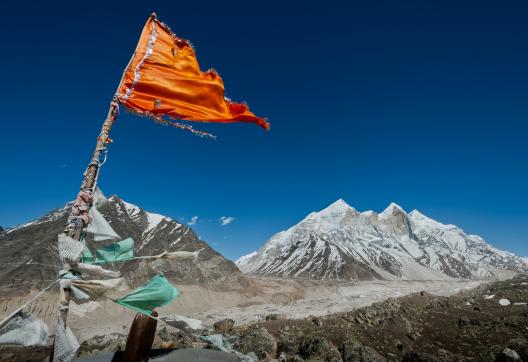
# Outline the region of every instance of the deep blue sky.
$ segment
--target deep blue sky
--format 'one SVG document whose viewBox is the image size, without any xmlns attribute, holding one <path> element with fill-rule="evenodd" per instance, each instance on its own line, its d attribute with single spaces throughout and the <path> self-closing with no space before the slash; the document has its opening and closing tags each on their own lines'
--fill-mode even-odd
<svg viewBox="0 0 528 362">
<path fill-rule="evenodd" d="M 268 237 L 341 197 L 359 210 L 381 210 L 393 200 L 409 211 L 415 208 L 440 221 L 460 225 L 466 232 L 479 234 L 498 247 L 528 256 L 527 136 L 528 132 L 528 5 L 522 1 L 417 1 L 277 2 L 183 1 L 101 2 L 35 3 L 15 2 L 3 6 L 0 24 L 2 82 L 0 102 L 2 171 L 0 179 L 0 225 L 11 226 L 34 218 L 74 198 L 111 98 L 148 15 L 153 11 L 180 36 L 192 40 L 203 69 L 215 67 L 224 79 L 229 98 L 247 101 L 256 114 L 268 117 L 273 127 L 269 133 L 253 125 L 197 125 L 218 135 L 218 141 L 205 140 L 122 112 L 112 131 L 113 145 L 101 175 L 101 189 L 151 210 L 188 222 L 192 216 L 198 216 L 197 233 L 226 256 L 234 258 L 258 248 Z M 218 217 L 235 216 L 233 223 L 220 227 Z"/>
</svg>

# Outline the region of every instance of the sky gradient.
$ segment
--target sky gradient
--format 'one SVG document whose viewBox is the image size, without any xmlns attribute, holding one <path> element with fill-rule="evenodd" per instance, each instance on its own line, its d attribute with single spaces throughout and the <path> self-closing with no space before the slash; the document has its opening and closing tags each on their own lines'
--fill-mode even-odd
<svg viewBox="0 0 528 362">
<path fill-rule="evenodd" d="M 220 252 L 232 259 L 259 248 L 270 236 L 342 197 L 359 211 L 371 209 L 381 211 L 393 200 L 408 211 L 415 209 L 441 222 L 455 224 L 500 248 L 528 256 L 527 136 L 528 132 L 528 5 L 521 1 L 490 2 L 452 1 L 294 2 L 164 2 L 93 2 L 82 6 L 70 3 L 46 2 L 29 6 L 21 2 L 3 6 L 0 37 L 3 46 L 0 120 L 2 127 L 2 176 L 0 180 L 0 225 L 6 227 L 29 221 L 74 198 L 111 99 L 148 15 L 153 11 L 181 37 L 191 40 L 203 70 L 214 67 L 224 79 L 228 98 L 248 102 L 253 112 L 270 119 L 270 133 L 254 125 L 195 125 L 218 136 L 214 142 L 122 112 L 112 130 L 108 161 L 102 169 L 100 184 L 105 194 L 115 194 L 148 210 L 189 222 L 196 216 L 193 229 Z M 235 218 L 223 227 L 221 217 Z"/>
</svg>

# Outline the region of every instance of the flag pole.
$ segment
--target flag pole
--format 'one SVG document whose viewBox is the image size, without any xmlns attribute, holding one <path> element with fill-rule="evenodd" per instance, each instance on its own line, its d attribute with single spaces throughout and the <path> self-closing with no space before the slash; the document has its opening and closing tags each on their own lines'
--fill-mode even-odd
<svg viewBox="0 0 528 362">
<path fill-rule="evenodd" d="M 118 116 L 119 108 L 118 104 L 116 100 L 112 100 L 106 117 L 97 140 L 95 149 L 91 160 L 84 174 L 79 193 L 70 213 L 68 219 L 64 232 L 68 236 L 76 240 L 80 240 L 82 229 L 88 225 L 90 220 L 86 218 L 91 207 L 101 162 L 100 161 L 103 151 L 106 151 L 107 144 L 111 142 L 109 135 L 112 126 Z M 61 288 L 60 312 L 61 318 L 65 326 L 68 314 L 69 296 L 70 292 L 69 287 L 65 288 Z M 62 267 L 69 267 L 69 264 Z"/>
<path fill-rule="evenodd" d="M 111 101 L 107 115 L 101 128 L 91 160 L 85 172 L 84 172 L 80 190 L 68 217 L 64 233 L 68 236 L 76 240 L 80 240 L 82 229 L 87 226 L 91 221 L 88 215 L 89 211 L 92 206 L 93 198 L 96 189 L 101 163 L 101 154 L 107 150 L 107 145 L 112 142 L 109 136 L 110 131 L 119 113 L 119 106 L 117 92 Z M 70 284 L 65 284 L 60 286 L 59 307 L 59 317 L 62 321 L 64 327 L 66 327 L 71 294 Z M 134 52 L 123 72 L 117 90 L 118 92 L 121 87 L 125 74 L 129 67 L 136 53 Z M 55 340 L 50 355 L 50 361 L 53 361 Z M 63 265 L 64 271 L 71 271 L 71 265 Z"/>
</svg>

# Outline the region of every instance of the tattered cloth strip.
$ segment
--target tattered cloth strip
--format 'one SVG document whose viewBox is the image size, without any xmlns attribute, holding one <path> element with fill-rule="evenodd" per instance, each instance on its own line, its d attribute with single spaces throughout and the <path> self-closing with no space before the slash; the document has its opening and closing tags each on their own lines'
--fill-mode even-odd
<svg viewBox="0 0 528 362">
<path fill-rule="evenodd" d="M 77 300 L 78 301 L 86 301 L 90 299 L 89 295 L 84 292 L 76 287 L 72 285 L 72 281 L 76 279 L 61 279 L 60 281 L 60 285 L 61 289 L 70 289 L 72 293 L 73 299 Z"/>
<path fill-rule="evenodd" d="M 98 265 L 95 265 L 87 263 L 80 263 L 76 265 L 78 266 L 77 267 L 80 271 L 89 273 L 94 274 L 98 276 L 103 276 L 113 278 L 117 278 L 121 276 L 121 272 L 115 271 L 105 269 Z"/>
<path fill-rule="evenodd" d="M 65 328 L 61 319 L 59 318 L 57 321 L 54 346 L 53 362 L 68 362 L 72 361 L 76 354 L 80 346 L 80 345 L 75 336 L 69 327 Z"/>
<path fill-rule="evenodd" d="M 128 238 L 118 242 L 96 250 L 96 260 L 93 262 L 96 264 L 103 264 L 115 262 L 120 261 L 131 260 L 134 256 L 134 242 L 132 238 Z"/>
<path fill-rule="evenodd" d="M 184 260 L 197 259 L 199 254 L 203 249 L 194 252 L 182 251 L 169 252 L 165 251 L 158 255 L 146 256 L 134 256 L 134 242 L 132 238 L 128 238 L 121 241 L 96 250 L 96 255 L 95 259 L 89 249 L 85 249 L 82 260 L 83 262 L 81 267 L 87 269 L 89 264 L 104 264 L 135 259 L 159 259 Z"/>
<path fill-rule="evenodd" d="M 72 292 L 73 296 L 75 300 L 88 300 L 90 299 L 89 295 L 72 285 L 70 288 Z"/>
<path fill-rule="evenodd" d="M 72 238 L 63 233 L 58 235 L 58 245 L 59 257 L 62 263 L 76 263 L 79 259 L 85 247 L 83 243 Z"/>
<path fill-rule="evenodd" d="M 78 194 L 76 199 L 72 207 L 70 214 L 68 218 L 68 223 L 67 227 L 68 233 L 73 232 L 82 228 L 86 226 L 91 223 L 91 218 L 89 214 L 90 205 L 92 200 L 92 193 L 88 190 L 81 190 Z"/>
<path fill-rule="evenodd" d="M 165 251 L 162 253 L 157 255 L 149 256 L 137 256 L 133 258 L 135 259 L 171 259 L 188 260 L 192 259 L 196 260 L 198 258 L 198 254 L 204 249 L 200 249 L 200 250 L 193 252 L 183 251 L 169 252 Z"/>
<path fill-rule="evenodd" d="M 255 123 L 268 130 L 269 125 L 264 118 L 256 117 L 245 103 L 234 103 L 224 97 L 224 84 L 222 79 L 213 69 L 202 72 L 197 61 L 195 52 L 189 42 L 174 35 L 167 25 L 161 23 L 153 13 L 146 22 L 133 57 L 128 67 L 125 71 L 122 83 L 116 94 L 117 100 L 128 109 L 141 115 L 147 116 L 166 124 L 172 123 L 160 117 L 167 116 L 176 120 L 231 123 L 236 122 L 246 122 Z M 180 123 L 175 126 L 185 128 Z"/>
<path fill-rule="evenodd" d="M 257 362 L 258 358 L 251 357 L 250 355 L 246 355 L 233 349 L 232 345 L 236 340 L 236 336 L 225 337 L 221 334 L 214 334 L 212 335 L 200 336 L 201 339 L 211 344 L 216 347 L 225 352 L 231 353 L 238 357 L 240 362 Z"/>
<path fill-rule="evenodd" d="M 117 291 L 122 291 L 126 290 L 127 286 L 124 278 L 114 278 L 116 279 L 96 280 L 83 280 L 79 279 L 75 280 L 72 280 L 72 285 L 77 287 L 88 293 L 91 297 L 100 296 L 105 296 L 109 294 L 114 293 Z"/>
<path fill-rule="evenodd" d="M 89 301 L 85 303 L 81 303 L 77 304 L 75 301 L 71 301 L 69 305 L 69 312 L 79 317 L 85 318 L 85 317 L 89 316 L 90 313 L 96 310 L 100 307 L 100 303 L 96 301 Z"/>
<path fill-rule="evenodd" d="M 86 233 L 87 232 L 94 234 L 94 241 L 113 240 L 117 240 L 122 239 L 113 229 L 103 216 L 94 205 L 89 212 L 89 216 L 91 217 L 92 221 L 86 229 Z"/>
<path fill-rule="evenodd" d="M 151 315 L 154 308 L 163 306 L 168 304 L 178 297 L 180 293 L 178 289 L 172 286 L 167 280 L 163 274 L 159 274 L 147 283 L 139 287 L 122 298 L 115 300 L 115 302 L 123 306 L 137 311 L 144 314 Z"/>
<path fill-rule="evenodd" d="M 41 320 L 30 314 L 20 311 L 15 315 L 6 323 L 0 329 L 0 344 L 9 344 L 26 346 L 39 345 L 46 345 L 48 341 L 49 331 L 47 325 Z"/>
</svg>

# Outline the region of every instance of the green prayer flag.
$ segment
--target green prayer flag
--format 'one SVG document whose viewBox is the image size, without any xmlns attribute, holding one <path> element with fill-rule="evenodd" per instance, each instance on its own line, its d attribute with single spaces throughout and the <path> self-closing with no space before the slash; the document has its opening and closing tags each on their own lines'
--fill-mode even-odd
<svg viewBox="0 0 528 362">
<path fill-rule="evenodd" d="M 172 286 L 167 280 L 163 274 L 159 274 L 147 283 L 139 287 L 125 296 L 115 301 L 117 303 L 123 306 L 151 316 L 151 314 L 154 308 L 163 306 L 168 304 L 178 297 L 180 293 L 178 289 Z"/>
<path fill-rule="evenodd" d="M 89 249 L 85 247 L 82 257 L 82 262 L 88 264 L 93 264 L 95 260 L 94 256 L 93 255 Z"/>
<path fill-rule="evenodd" d="M 122 261 L 132 259 L 134 256 L 134 242 L 132 238 L 128 238 L 118 242 L 96 250 L 96 255 L 95 264 L 103 264 L 118 261 Z"/>
</svg>

